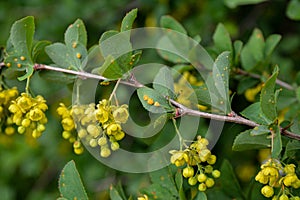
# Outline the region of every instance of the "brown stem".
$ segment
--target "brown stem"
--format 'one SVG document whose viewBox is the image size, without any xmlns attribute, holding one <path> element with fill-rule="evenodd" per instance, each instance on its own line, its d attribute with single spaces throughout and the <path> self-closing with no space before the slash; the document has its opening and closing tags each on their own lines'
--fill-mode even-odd
<svg viewBox="0 0 300 200">
<path fill-rule="evenodd" d="M 257 74 L 253 73 L 247 72 L 241 69 L 236 69 L 236 73 L 242 75 L 248 76 L 256 79 L 261 79 L 261 76 Z M 276 84 L 286 89 L 290 90 L 294 90 L 293 86 L 292 86 L 289 84 L 281 80 L 277 79 L 276 80 Z"/>
<path fill-rule="evenodd" d="M 229 116 L 221 115 L 210 113 L 203 112 L 196 110 L 195 110 L 188 108 L 172 99 L 169 99 L 170 103 L 176 107 L 179 111 L 179 116 L 187 115 L 201 117 L 220 121 L 224 121 L 229 122 L 245 125 L 252 127 L 256 127 L 260 125 L 257 123 L 247 119 L 232 112 L 233 114 Z M 42 70 L 51 70 L 66 73 L 77 75 L 81 78 L 91 78 L 99 80 L 110 80 L 102 76 L 85 72 L 81 71 L 76 71 L 45 65 L 41 64 L 37 64 L 34 66 L 35 70 L 41 69 Z M 139 82 L 135 79 L 133 75 L 129 78 L 130 79 L 120 81 L 120 83 L 126 85 L 138 88 L 144 87 L 144 85 Z M 283 128 L 281 128 L 281 134 L 294 139 L 300 140 L 300 135 L 291 132 L 286 130 Z"/>
</svg>

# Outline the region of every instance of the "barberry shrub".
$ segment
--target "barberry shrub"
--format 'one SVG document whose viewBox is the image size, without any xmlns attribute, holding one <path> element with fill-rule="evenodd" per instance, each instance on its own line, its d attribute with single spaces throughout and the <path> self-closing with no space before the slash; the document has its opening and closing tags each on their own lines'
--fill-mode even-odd
<svg viewBox="0 0 300 200">
<path fill-rule="evenodd" d="M 188 32 L 180 23 L 170 16 L 163 16 L 160 21 L 159 36 L 156 46 L 157 59 L 162 61 L 158 68 L 154 64 L 146 65 L 151 70 L 139 73 L 139 64 L 146 62 L 143 57 L 150 45 L 140 46 L 133 39 L 134 32 L 133 23 L 137 16 L 137 9 L 133 9 L 124 17 L 119 31 L 113 30 L 102 33 L 98 44 L 87 49 L 87 33 L 83 21 L 78 19 L 65 30 L 64 43 L 52 43 L 48 41 L 37 41 L 34 37 L 35 25 L 33 16 L 26 17 L 17 21 L 12 25 L 9 38 L 3 52 L 1 63 L 0 112 L 1 134 L 6 137 L 12 137 L 17 134 L 36 139 L 51 133 L 47 124 L 49 115 L 55 115 L 61 126 L 60 136 L 71 144 L 70 148 L 76 154 L 90 153 L 104 163 L 117 157 L 121 163 L 112 166 L 121 171 L 149 174 L 150 178 L 146 186 L 137 189 L 130 199 L 135 198 L 140 200 L 155 199 L 259 199 L 267 198 L 278 199 L 299 199 L 300 192 L 299 167 L 299 111 L 286 112 L 291 106 L 298 111 L 300 98 L 298 85 L 285 83 L 278 78 L 281 68 L 271 61 L 272 53 L 281 39 L 281 35 L 273 34 L 265 38 L 261 30 L 255 28 L 246 44 L 238 40 L 233 41 L 224 25 L 220 23 L 213 34 L 213 45 L 205 48 L 200 45 L 201 40 L 199 36 L 192 39 L 188 36 Z M 260 167 L 249 179 L 248 192 L 243 192 L 230 162 L 222 156 L 222 150 L 214 152 L 214 146 L 224 130 L 214 130 L 216 121 L 240 124 L 248 128 L 243 131 L 236 132 L 232 147 L 233 151 L 248 151 L 255 150 L 261 152 L 267 149 L 268 155 L 261 160 Z M 35 76 L 52 81 L 62 80 L 66 84 L 72 85 L 73 95 L 71 100 L 54 104 L 48 103 L 47 99 L 31 90 L 38 82 L 31 79 Z M 59 180 L 60 199 L 89 199 L 74 163 L 70 161 L 62 170 Z M 117 156 L 119 152 L 142 151 L 146 149 L 151 152 L 163 147 L 168 146 L 166 153 L 146 159 L 147 163 L 139 163 L 141 167 L 135 165 L 135 160 L 145 161 L 134 153 L 132 157 Z M 110 185 L 109 192 L 111 199 L 127 199 L 121 184 Z M 249 105 L 241 111 L 235 111 L 235 94 L 244 96 Z M 134 130 L 133 122 L 135 118 L 140 123 L 154 121 L 147 128 Z M 282 103 L 282 94 L 288 93 L 293 101 Z M 157 131 L 157 127 L 161 127 L 157 136 L 147 136 L 147 133 Z M 172 137 L 176 140 L 170 148 L 166 142 Z M 182 127 L 186 121 L 192 121 L 192 127 Z M 10 86 L 16 80 L 25 83 L 17 86 Z M 135 139 L 135 132 L 139 132 L 142 138 Z M 48 112 L 48 107 L 55 107 L 53 113 Z M 149 30 L 141 33 L 146 34 L 156 33 Z M 214 123 L 208 125 L 204 118 L 208 119 Z M 90 80 L 96 81 L 96 85 L 90 84 Z M 128 88 L 133 88 L 134 92 L 130 93 Z M 154 75 L 145 76 L 152 71 Z M 151 79 L 150 84 L 145 79 Z M 239 82 L 233 86 L 232 82 Z"/>
</svg>

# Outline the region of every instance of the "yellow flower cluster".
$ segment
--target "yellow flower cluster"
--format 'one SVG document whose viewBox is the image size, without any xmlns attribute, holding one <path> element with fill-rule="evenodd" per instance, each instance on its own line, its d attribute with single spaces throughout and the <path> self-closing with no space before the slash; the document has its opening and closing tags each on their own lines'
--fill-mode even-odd
<svg viewBox="0 0 300 200">
<path fill-rule="evenodd" d="M 37 138 L 41 136 L 42 132 L 45 131 L 45 124 L 48 122 L 45 112 L 48 108 L 46 101 L 43 97 L 39 95 L 34 98 L 30 95 L 26 93 L 22 93 L 22 94 L 12 101 L 8 109 L 12 114 L 11 118 L 12 122 L 18 126 L 18 133 L 21 134 L 31 134 L 33 138 Z"/>
<path fill-rule="evenodd" d="M 265 185 L 261 188 L 261 192 L 265 197 L 269 198 L 274 197 L 271 199 L 299 199 L 299 197 L 297 196 L 293 196 L 289 189 L 289 188 L 293 188 L 296 189 L 300 188 L 300 181 L 295 172 L 295 165 L 293 164 L 288 164 L 283 167 L 281 163 L 277 160 L 273 159 L 269 159 L 267 162 L 261 165 L 261 169 L 258 173 L 255 178 L 255 180 Z M 274 195 L 274 188 L 280 188 L 278 194 Z"/>
<path fill-rule="evenodd" d="M 119 145 L 118 141 L 122 140 L 126 134 L 122 131 L 121 124 L 126 122 L 129 115 L 127 105 L 115 106 L 110 104 L 105 98 L 96 105 L 92 103 L 88 105 L 82 105 L 80 106 L 76 105 L 69 109 L 65 105 L 61 103 L 57 110 L 58 114 L 62 117 L 61 123 L 64 130 L 62 134 L 64 139 L 68 139 L 73 145 L 75 154 L 80 154 L 84 151 L 80 140 L 87 144 L 91 147 L 95 147 L 100 146 L 100 157 L 107 157 L 111 155 L 111 150 L 115 151 L 115 150 L 119 149 Z M 77 128 L 77 136 L 75 130 Z"/>
<path fill-rule="evenodd" d="M 206 191 L 207 188 L 213 187 L 215 183 L 214 179 L 219 178 L 221 174 L 219 170 L 213 169 L 213 163 L 214 165 L 217 159 L 215 155 L 211 154 L 211 151 L 207 147 L 208 143 L 209 143 L 207 139 L 198 136 L 196 141 L 191 144 L 187 149 L 181 151 L 173 150 L 169 151 L 172 155 L 170 160 L 172 164 L 174 164 L 178 167 L 185 166 L 182 172 L 183 176 L 188 179 L 188 183 L 192 186 L 198 183 L 198 191 Z"/>
<path fill-rule="evenodd" d="M 13 127 L 13 123 L 11 117 L 9 116 L 10 114 L 8 110 L 9 105 L 10 107 L 11 101 L 16 99 L 18 95 L 18 91 L 17 88 L 3 89 L 1 86 L 0 88 L 0 123 L 2 126 L 0 127 L 5 127 L 4 130 L 0 129 L 1 133 L 3 130 L 5 134 L 10 135 L 14 134 L 15 132 L 15 128 Z"/>
</svg>

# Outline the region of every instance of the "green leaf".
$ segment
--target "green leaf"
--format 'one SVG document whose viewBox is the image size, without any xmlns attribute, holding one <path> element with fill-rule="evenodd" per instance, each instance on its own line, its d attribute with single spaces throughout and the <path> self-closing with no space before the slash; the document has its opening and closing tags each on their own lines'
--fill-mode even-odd
<svg viewBox="0 0 300 200">
<path fill-rule="evenodd" d="M 19 79 L 17 80 L 22 81 L 28 78 L 33 74 L 34 70 L 34 69 L 33 65 L 28 65 L 26 74 L 20 77 L 17 78 Z"/>
<path fill-rule="evenodd" d="M 171 106 L 166 98 L 165 98 L 157 91 L 151 88 L 145 87 L 141 87 L 143 88 L 138 88 L 137 91 L 138 96 L 144 108 L 149 111 L 155 113 L 162 113 L 174 111 L 174 107 Z M 153 103 L 154 102 L 152 105 L 148 104 L 147 100 L 144 100 L 144 97 L 147 96 L 149 100 L 149 98 L 153 99 Z M 159 106 L 154 106 L 155 101 L 156 103 L 157 102 L 161 105 Z"/>
<path fill-rule="evenodd" d="M 67 69 L 72 69 L 78 71 L 85 67 L 86 62 L 85 58 L 87 57 L 87 51 L 85 47 L 81 44 L 77 44 L 76 48 L 73 48 L 69 46 L 67 46 L 61 43 L 55 43 L 51 45 L 50 45 L 45 48 L 46 52 L 53 62 L 59 66 L 59 67 Z M 77 53 L 81 53 L 81 58 L 77 58 Z"/>
<path fill-rule="evenodd" d="M 137 13 L 138 9 L 134 9 L 132 10 L 126 14 L 126 15 L 123 19 L 121 25 L 121 32 L 131 30 L 129 29 L 133 29 L 132 28 L 133 23 L 137 16 Z"/>
<path fill-rule="evenodd" d="M 297 87 L 296 92 L 296 96 L 299 103 L 300 101 L 300 87 Z"/>
<path fill-rule="evenodd" d="M 107 56 L 104 63 L 103 64 L 99 69 L 98 73 L 103 76 L 109 79 L 113 79 L 112 80 L 120 78 L 123 76 L 123 72 L 121 67 L 112 56 Z"/>
<path fill-rule="evenodd" d="M 115 31 L 106 31 L 101 37 L 99 41 L 99 46 L 102 54 L 105 59 L 104 63 L 101 67 L 99 73 L 107 78 L 112 79 L 116 79 L 120 78 L 131 69 L 135 63 L 135 59 L 139 57 L 140 52 L 137 52 L 137 54 L 132 55 L 132 47 L 129 39 L 128 38 L 128 33 L 119 32 Z"/>
<path fill-rule="evenodd" d="M 199 86 L 196 88 L 194 88 L 194 91 L 197 97 L 198 101 L 199 104 L 207 106 L 212 106 L 212 102 L 210 93 L 206 84 L 202 84 L 204 85 Z"/>
<path fill-rule="evenodd" d="M 228 114 L 231 110 L 229 95 L 229 81 L 230 67 L 229 56 L 230 52 L 224 52 L 218 56 L 215 62 L 212 73 L 213 73 L 213 78 L 215 87 L 218 93 L 220 103 L 222 101 L 223 101 L 224 107 L 223 111 Z"/>
<path fill-rule="evenodd" d="M 236 177 L 233 169 L 229 161 L 225 159 L 222 163 L 220 169 L 221 173 L 220 182 L 221 182 L 223 191 L 227 194 L 233 199 L 245 199 L 244 195 L 238 181 Z"/>
<path fill-rule="evenodd" d="M 269 57 L 273 52 L 275 48 L 278 44 L 281 39 L 281 35 L 276 34 L 272 34 L 274 35 L 271 35 L 266 39 L 265 44 L 265 52 L 264 50 L 265 57 Z"/>
<path fill-rule="evenodd" d="M 115 187 L 111 186 L 110 189 L 110 199 L 113 200 L 123 200 L 117 189 Z"/>
<path fill-rule="evenodd" d="M 179 32 L 185 34 L 187 34 L 187 32 L 183 26 L 176 20 L 172 17 L 167 15 L 163 16 L 162 16 L 160 20 L 160 26 L 167 29 L 171 29 Z"/>
<path fill-rule="evenodd" d="M 164 187 L 158 182 L 157 182 L 153 184 L 152 184 L 146 188 L 142 189 L 142 193 L 147 195 L 149 199 L 150 200 L 154 199 L 159 200 L 165 200 L 167 196 L 167 199 L 170 200 L 178 200 L 178 195 L 174 196 L 170 191 L 168 188 Z"/>
<path fill-rule="evenodd" d="M 44 53 L 45 47 L 51 44 L 51 42 L 49 41 L 42 40 L 44 41 L 39 41 L 35 42 L 35 45 L 34 43 L 32 51 L 31 55 L 32 53 L 32 58 L 33 62 L 36 62 L 38 57 L 41 53 Z"/>
<path fill-rule="evenodd" d="M 34 64 L 31 53 L 33 44 L 33 40 L 35 29 L 34 18 L 31 16 L 20 19 L 13 24 L 11 29 L 9 38 L 7 42 L 7 55 L 4 62 L 6 63 L 10 63 L 13 70 L 22 71 L 26 70 L 26 74 L 18 78 L 19 80 L 23 80 L 27 78 L 33 74 L 33 66 Z"/>
<path fill-rule="evenodd" d="M 265 1 L 267 0 L 223 0 L 226 6 L 228 6 L 230 8 L 234 8 L 238 6 L 251 4 L 255 4 L 260 3 Z"/>
<path fill-rule="evenodd" d="M 180 170 L 178 170 L 175 175 L 175 181 L 178 192 L 180 199 L 181 200 L 186 200 L 186 199 L 183 187 L 183 179 L 182 174 Z"/>
<path fill-rule="evenodd" d="M 288 5 L 286 10 L 286 14 L 290 19 L 295 20 L 300 20 L 300 4 L 299 0 L 291 0 Z"/>
<path fill-rule="evenodd" d="M 257 102 L 252 104 L 242 111 L 241 114 L 242 115 L 247 118 L 259 124 L 268 125 L 272 123 L 272 121 L 271 121 L 265 117 L 261 109 L 260 102 Z"/>
<path fill-rule="evenodd" d="M 86 47 L 87 43 L 87 34 L 85 26 L 82 20 L 78 19 L 75 22 L 68 27 L 65 33 L 65 43 L 68 47 L 69 44 L 72 48 L 72 45 L 80 43 L 81 44 L 85 47 Z"/>
<path fill-rule="evenodd" d="M 244 47 L 241 52 L 241 59 L 242 67 L 247 71 L 249 71 L 255 68 L 258 64 L 260 62 L 264 59 L 264 51 L 265 45 L 264 38 L 262 32 L 258 29 L 254 29 L 254 30 L 249 40 Z"/>
<path fill-rule="evenodd" d="M 276 105 L 277 107 L 276 96 L 274 92 L 276 83 L 276 80 L 279 72 L 278 71 L 278 67 L 276 66 L 271 77 L 266 81 L 261 91 L 260 102 L 261 109 L 264 114 L 270 121 L 274 121 L 277 117 L 277 110 Z"/>
<path fill-rule="evenodd" d="M 160 22 L 161 27 L 165 28 L 164 34 L 166 34 L 160 40 L 157 47 L 159 55 L 166 60 L 167 60 L 174 63 L 187 63 L 188 54 L 191 49 L 190 44 L 191 40 L 187 35 L 187 33 L 183 26 L 171 16 L 162 16 Z"/>
<path fill-rule="evenodd" d="M 224 25 L 221 23 L 218 24 L 213 36 L 214 45 L 217 50 L 218 53 L 225 52 L 223 51 L 228 51 L 232 52 L 232 44 L 230 36 Z"/>
<path fill-rule="evenodd" d="M 300 150 L 300 141 L 296 140 L 291 140 L 287 143 L 286 147 L 286 151 L 293 151 Z"/>
<path fill-rule="evenodd" d="M 269 138 L 265 135 L 256 135 L 254 136 L 250 134 L 251 132 L 251 130 L 247 130 L 237 135 L 237 136 L 234 141 L 232 148 L 235 151 L 241 151 L 255 149 L 268 148 L 272 145 L 270 145 L 271 142 Z"/>
<path fill-rule="evenodd" d="M 169 197 L 174 196 L 178 196 L 178 192 L 176 186 L 171 170 L 169 167 L 166 167 L 161 169 L 150 173 L 150 177 L 152 182 L 155 184 L 159 184 L 161 188 L 162 187 L 168 189 L 169 192 L 170 190 L 171 196 Z M 166 197 L 165 195 L 164 198 Z"/>
<path fill-rule="evenodd" d="M 25 57 L 29 60 L 31 60 L 31 51 L 33 43 L 33 38 L 35 30 L 34 18 L 33 16 L 29 16 L 15 22 L 12 27 L 10 33 L 10 40 L 15 49 L 15 50 L 20 56 L 24 56 Z"/>
<path fill-rule="evenodd" d="M 78 19 L 72 24 L 68 27 L 65 33 L 65 44 L 59 43 L 55 43 L 50 45 L 45 48 L 46 52 L 55 64 L 62 68 L 70 69 L 80 71 L 84 68 L 87 62 L 87 51 L 86 47 L 87 41 L 86 29 L 82 21 Z"/>
<path fill-rule="evenodd" d="M 272 156 L 272 158 L 274 158 L 278 159 L 282 150 L 282 143 L 281 136 L 280 127 L 279 127 L 275 125 L 271 127 L 273 128 L 273 133 L 274 134 L 273 139 L 273 146 L 271 150 Z"/>
<path fill-rule="evenodd" d="M 243 47 L 243 42 L 239 40 L 235 40 L 237 41 L 234 41 L 233 45 L 234 53 L 234 62 L 235 64 L 239 63 L 240 58 L 242 49 Z"/>
<path fill-rule="evenodd" d="M 176 98 L 175 97 L 174 87 L 174 83 L 171 70 L 167 67 L 165 66 L 161 68 L 155 77 L 153 81 L 153 88 L 157 91 L 162 95 L 170 97 L 172 99 Z"/>
<path fill-rule="evenodd" d="M 250 133 L 250 135 L 254 136 L 258 135 L 261 135 L 265 134 L 270 133 L 269 127 L 265 125 L 262 125 L 258 126 L 252 129 Z"/>
<path fill-rule="evenodd" d="M 205 192 L 202 192 L 198 191 L 197 194 L 193 200 L 207 200 L 207 196 L 206 196 Z"/>
<path fill-rule="evenodd" d="M 59 190 L 61 194 L 62 197 L 68 199 L 80 199 L 85 200 L 83 199 L 88 199 L 88 197 L 85 190 L 80 178 L 80 176 L 76 168 L 75 163 L 73 160 L 69 162 L 68 162 L 63 169 L 60 175 L 59 182 Z"/>
</svg>

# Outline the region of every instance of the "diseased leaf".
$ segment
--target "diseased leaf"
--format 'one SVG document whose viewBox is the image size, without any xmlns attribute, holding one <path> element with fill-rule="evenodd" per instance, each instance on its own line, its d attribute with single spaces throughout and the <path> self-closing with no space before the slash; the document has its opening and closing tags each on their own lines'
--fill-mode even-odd
<svg viewBox="0 0 300 200">
<path fill-rule="evenodd" d="M 149 111 L 155 113 L 163 113 L 167 112 L 174 111 L 174 109 L 169 103 L 167 99 L 163 97 L 160 93 L 153 89 L 147 87 L 143 87 L 138 89 L 137 88 L 137 93 L 140 100 L 144 108 Z M 156 106 L 155 103 L 156 101 L 159 105 Z"/>
<path fill-rule="evenodd" d="M 171 170 L 169 167 L 165 167 L 165 168 L 152 172 L 150 174 L 151 181 L 154 183 L 158 183 L 160 186 L 160 187 L 168 189 L 168 191 L 171 193 L 170 198 L 171 196 L 175 197 L 178 196 L 178 192 L 176 186 Z"/>
<path fill-rule="evenodd" d="M 264 51 L 265 45 L 264 38 L 262 32 L 258 29 L 254 29 L 254 30 L 249 40 L 245 45 L 241 52 L 241 59 L 242 67 L 247 71 L 249 71 L 255 68 L 258 64 L 260 61 L 261 63 L 264 58 Z"/>
<path fill-rule="evenodd" d="M 256 136 L 257 135 L 261 135 L 265 134 L 270 133 L 269 127 L 265 125 L 262 125 L 258 126 L 254 128 L 251 130 L 250 135 Z"/>
<path fill-rule="evenodd" d="M 278 74 L 278 67 L 276 66 L 271 77 L 266 81 L 261 91 L 260 102 L 261 109 L 263 113 L 269 120 L 273 122 L 277 117 L 277 107 L 276 96 L 274 91 L 275 89 L 276 81 Z"/>
<path fill-rule="evenodd" d="M 24 56 L 25 57 L 29 60 L 31 60 L 31 51 L 33 43 L 33 38 L 35 30 L 34 18 L 33 16 L 29 16 L 15 22 L 12 27 L 10 33 L 10 40 L 15 49 L 15 50 L 20 56 Z"/>
<path fill-rule="evenodd" d="M 85 26 L 82 20 L 78 19 L 72 24 L 71 25 L 70 24 L 65 33 L 65 44 L 72 47 L 72 45 L 75 45 L 79 43 L 86 47 L 87 43 L 87 35 Z"/>
<path fill-rule="evenodd" d="M 126 15 L 123 19 L 121 25 L 121 32 L 131 30 L 129 29 L 133 29 L 132 28 L 133 23 L 137 16 L 137 13 L 138 9 L 134 9 L 132 10 L 126 14 Z"/>
<path fill-rule="evenodd" d="M 59 190 L 61 194 L 62 197 L 68 199 L 78 199 L 87 200 L 88 198 L 87 194 L 82 183 L 78 172 L 75 165 L 75 163 L 72 159 L 72 161 L 68 162 L 63 169 L 60 175 L 59 182 Z"/>
<path fill-rule="evenodd" d="M 230 52 L 224 52 L 218 56 L 215 62 L 213 69 L 213 75 L 214 85 L 218 93 L 219 100 L 220 102 L 222 101 L 224 105 L 224 109 L 222 110 L 226 113 L 229 113 L 231 110 L 229 95 L 229 81 L 230 67 L 229 56 Z"/>
<path fill-rule="evenodd" d="M 187 34 L 187 32 L 183 26 L 176 20 L 172 17 L 167 15 L 163 16 L 162 16 L 160 20 L 160 26 L 167 29 L 171 29 L 175 31 L 177 31 L 184 34 Z"/>
<path fill-rule="evenodd" d="M 87 56 L 87 51 L 85 47 L 81 44 L 77 44 L 76 48 L 73 48 L 65 45 L 61 43 L 55 43 L 51 45 L 50 45 L 45 48 L 45 50 L 48 55 L 52 60 L 52 61 L 60 67 L 68 69 L 72 69 L 78 71 L 82 69 L 86 64 L 87 60 L 85 59 Z M 79 56 L 80 53 L 80 58 Z"/>
<path fill-rule="evenodd" d="M 85 27 L 82 21 L 78 19 L 72 24 L 68 27 L 65 33 L 65 44 L 59 43 L 55 43 L 46 47 L 45 50 L 48 55 L 56 65 L 57 63 L 58 67 L 80 71 L 86 66 L 87 62 L 87 51 L 86 47 L 87 41 L 87 37 Z"/>
<path fill-rule="evenodd" d="M 214 45 L 218 53 L 225 52 L 223 51 L 228 51 L 232 52 L 232 44 L 230 36 L 224 25 L 221 23 L 218 24 L 213 36 Z"/>
<path fill-rule="evenodd" d="M 174 63 L 187 63 L 188 61 L 188 54 L 191 49 L 190 45 L 191 39 L 187 35 L 187 33 L 183 26 L 171 16 L 162 16 L 160 22 L 161 27 L 166 29 L 164 32 L 164 37 L 161 38 L 159 42 L 157 47 L 159 55 L 166 60 L 167 60 Z"/>
<path fill-rule="evenodd" d="M 271 146 L 271 142 L 269 138 L 265 135 L 258 135 L 254 136 L 250 134 L 251 132 L 251 130 L 247 130 L 237 135 L 237 136 L 234 141 L 232 148 L 235 151 L 241 151 L 255 149 L 268 148 Z"/>
<path fill-rule="evenodd" d="M 28 16 L 17 21 L 13 24 L 11 29 L 9 38 L 7 42 L 7 46 L 6 51 L 7 51 L 7 55 L 4 62 L 7 64 L 9 63 L 11 68 L 18 71 L 22 71 L 26 70 L 26 74 L 18 78 L 20 81 L 25 79 L 32 75 L 34 70 L 33 69 L 34 63 L 32 57 L 32 53 L 31 55 L 33 44 L 33 40 L 35 29 L 34 19 L 32 16 Z"/>
</svg>

